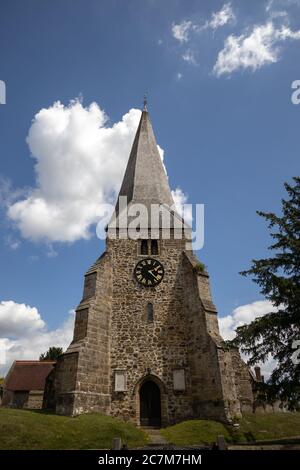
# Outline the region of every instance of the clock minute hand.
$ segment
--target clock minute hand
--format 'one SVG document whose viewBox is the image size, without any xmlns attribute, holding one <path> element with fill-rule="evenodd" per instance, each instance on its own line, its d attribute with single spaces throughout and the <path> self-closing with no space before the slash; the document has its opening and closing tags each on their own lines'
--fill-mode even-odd
<svg viewBox="0 0 300 470">
<path fill-rule="evenodd" d="M 150 272 L 151 274 L 154 278 L 156 281 L 157 279 L 157 277 L 153 274 L 152 270 L 148 270 L 149 274 Z"/>
</svg>

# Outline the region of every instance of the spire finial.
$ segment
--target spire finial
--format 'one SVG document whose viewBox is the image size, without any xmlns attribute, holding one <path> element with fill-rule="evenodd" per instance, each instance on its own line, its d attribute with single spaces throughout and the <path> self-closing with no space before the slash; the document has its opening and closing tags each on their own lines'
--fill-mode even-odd
<svg viewBox="0 0 300 470">
<path fill-rule="evenodd" d="M 143 111 L 147 111 L 147 95 L 145 92 L 144 96 L 143 105 Z"/>
</svg>

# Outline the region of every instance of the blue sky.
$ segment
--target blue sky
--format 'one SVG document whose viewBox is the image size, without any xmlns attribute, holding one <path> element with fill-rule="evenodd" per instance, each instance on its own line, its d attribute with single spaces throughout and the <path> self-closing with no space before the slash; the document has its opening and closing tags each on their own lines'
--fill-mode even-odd
<svg viewBox="0 0 300 470">
<path fill-rule="evenodd" d="M 300 2 L 296 0 L 251 1 L 149 0 L 45 0 L 1 1 L 0 12 L 0 80 L 6 81 L 6 105 L 0 105 L 1 199 L 0 245 L 1 263 L 0 301 L 11 301 L 10 307 L 23 303 L 37 310 L 30 313 L 37 321 L 41 317 L 48 332 L 59 329 L 66 322 L 69 310 L 75 308 L 81 298 L 84 273 L 104 249 L 104 243 L 96 238 L 94 225 L 86 222 L 91 238 L 70 240 L 60 227 L 60 236 L 33 236 L 30 220 L 22 230 L 22 221 L 28 214 L 8 216 L 9 207 L 32 196 L 38 185 L 36 161 L 48 171 L 52 192 L 60 176 L 67 181 L 77 163 L 70 158 L 59 174 L 53 170 L 44 132 L 51 117 L 50 110 L 32 122 L 41 109 L 54 110 L 53 103 L 61 101 L 61 118 L 73 109 L 69 102 L 79 97 L 78 111 L 86 124 L 94 117 L 101 120 L 105 111 L 108 120 L 102 126 L 110 128 L 132 109 L 141 107 L 144 93 L 148 93 L 149 109 L 158 144 L 162 147 L 172 190 L 179 186 L 188 197 L 188 203 L 205 203 L 205 247 L 198 254 L 210 273 L 214 300 L 221 316 L 231 315 L 234 309 L 263 299 L 254 283 L 238 275 L 239 271 L 248 267 L 252 258 L 265 257 L 270 239 L 264 222 L 256 215 L 255 210 L 278 211 L 284 194 L 283 183 L 299 173 L 299 130 L 300 108 L 291 103 L 291 83 L 300 78 L 299 62 L 300 34 Z M 123 144 L 116 129 L 117 148 L 111 153 L 114 167 L 114 154 L 124 164 L 128 154 L 128 141 Z M 125 126 L 131 139 L 137 116 L 132 110 Z M 43 234 L 43 218 L 33 222 L 34 230 Z M 21 338 L 10 328 L 1 337 Z M 98 112 L 87 107 L 93 102 L 99 103 Z M 107 145 L 114 146 L 114 134 Z M 31 127 L 30 143 L 25 142 Z M 32 328 L 40 331 L 41 323 Z M 112 187 L 120 179 L 116 175 Z"/>
</svg>

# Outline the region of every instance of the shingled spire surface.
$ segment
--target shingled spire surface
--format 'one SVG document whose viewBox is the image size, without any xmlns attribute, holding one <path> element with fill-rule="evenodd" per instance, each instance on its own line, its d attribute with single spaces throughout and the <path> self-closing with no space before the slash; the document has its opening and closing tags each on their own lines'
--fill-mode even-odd
<svg viewBox="0 0 300 470">
<path fill-rule="evenodd" d="M 127 196 L 127 203 L 140 203 L 144 204 L 148 207 L 152 204 L 164 204 L 171 207 L 174 203 L 166 174 L 158 149 L 148 112 L 145 105 L 133 144 L 124 177 L 119 194 L 119 196 Z"/>
</svg>

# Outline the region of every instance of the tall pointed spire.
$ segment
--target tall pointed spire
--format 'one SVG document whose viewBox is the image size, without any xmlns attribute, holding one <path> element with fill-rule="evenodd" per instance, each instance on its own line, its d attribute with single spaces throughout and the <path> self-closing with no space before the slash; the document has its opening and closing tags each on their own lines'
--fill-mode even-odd
<svg viewBox="0 0 300 470">
<path fill-rule="evenodd" d="M 164 204 L 171 207 L 174 203 L 165 170 L 160 156 L 147 109 L 147 101 L 145 97 L 144 102 L 144 107 L 134 141 L 132 147 L 124 177 L 119 194 L 119 196 L 127 196 L 127 202 L 141 203 L 148 206 L 152 204 Z"/>
</svg>

